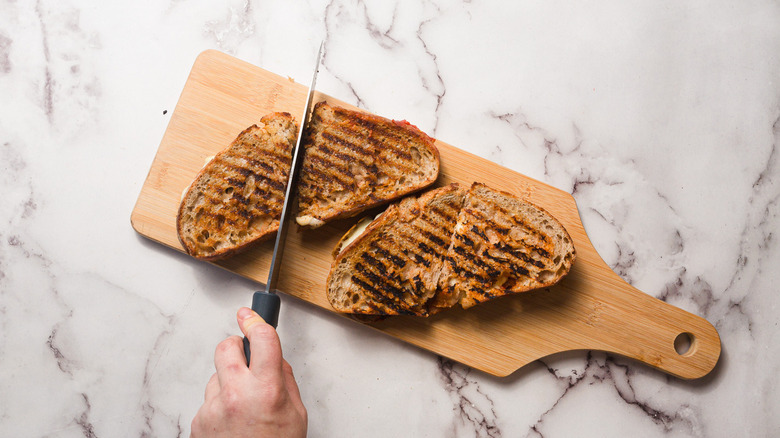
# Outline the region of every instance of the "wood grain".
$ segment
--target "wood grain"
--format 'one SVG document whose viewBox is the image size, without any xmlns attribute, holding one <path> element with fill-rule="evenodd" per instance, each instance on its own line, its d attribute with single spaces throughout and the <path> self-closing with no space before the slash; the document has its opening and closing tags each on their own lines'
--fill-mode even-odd
<svg viewBox="0 0 780 438">
<path fill-rule="evenodd" d="M 524 197 L 548 210 L 564 224 L 574 241 L 578 257 L 570 274 L 553 288 L 500 298 L 468 310 L 454 309 L 429 318 L 395 317 L 372 323 L 356 323 L 356 331 L 363 324 L 420 347 L 494 375 L 505 377 L 530 362 L 555 353 L 571 350 L 601 350 L 629 357 L 681 378 L 699 378 L 710 372 L 718 362 L 721 346 L 717 330 L 704 319 L 656 299 L 630 286 L 609 268 L 594 249 L 582 224 L 572 195 L 437 140 L 441 156 L 441 173 L 437 186 L 453 182 L 469 184 L 476 180 Z M 136 232 L 162 244 L 182 251 L 175 231 L 175 217 L 182 194 L 208 158 L 226 147 L 241 131 L 272 111 L 287 111 L 299 118 L 305 99 L 306 87 L 217 51 L 205 51 L 198 57 L 182 92 L 130 219 Z M 346 219 L 315 230 L 298 230 L 289 234 L 279 290 L 331 311 L 325 295 L 325 281 L 332 261 L 331 250 L 354 221 Z M 240 255 L 217 264 L 240 275 L 261 282 L 267 278 L 273 243 L 269 240 Z M 686 332 L 694 342 L 686 353 L 678 354 L 674 346 L 675 339 Z M 326 100 L 335 105 L 355 108 L 332 97 L 315 93 L 315 101 Z"/>
</svg>

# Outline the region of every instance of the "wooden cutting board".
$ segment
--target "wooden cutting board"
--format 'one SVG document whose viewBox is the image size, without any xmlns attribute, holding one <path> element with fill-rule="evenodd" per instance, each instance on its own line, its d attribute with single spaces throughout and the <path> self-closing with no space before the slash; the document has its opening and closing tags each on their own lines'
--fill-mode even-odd
<svg viewBox="0 0 780 438">
<path fill-rule="evenodd" d="M 529 199 L 549 211 L 564 224 L 574 241 L 578 257 L 571 272 L 562 282 L 551 288 L 497 299 L 466 311 L 456 308 L 429 318 L 393 317 L 374 323 L 355 323 L 355 330 L 363 330 L 362 324 L 472 367 L 497 376 L 505 376 L 535 360 L 559 352 L 571 350 L 602 350 L 635 359 L 687 380 L 709 374 L 719 359 L 721 344 L 716 329 L 704 319 L 649 296 L 626 283 L 607 266 L 594 249 L 582 224 L 572 195 L 437 140 L 441 156 L 441 175 L 436 185 L 458 182 L 467 185 L 476 180 Z M 287 111 L 299 118 L 305 101 L 306 87 L 215 50 L 199 54 L 182 92 L 130 219 L 139 234 L 182 252 L 174 225 L 180 197 L 210 156 L 227 147 L 241 131 L 272 111 Z M 300 230 L 289 233 L 279 290 L 331 311 L 325 292 L 325 283 L 336 243 L 355 221 L 345 220 L 314 230 Z M 260 283 L 266 280 L 273 246 L 272 240 L 217 265 Z M 674 347 L 677 337 L 692 340 L 689 350 L 680 355 Z M 315 99 L 347 107 L 355 107 L 317 92 Z"/>
</svg>

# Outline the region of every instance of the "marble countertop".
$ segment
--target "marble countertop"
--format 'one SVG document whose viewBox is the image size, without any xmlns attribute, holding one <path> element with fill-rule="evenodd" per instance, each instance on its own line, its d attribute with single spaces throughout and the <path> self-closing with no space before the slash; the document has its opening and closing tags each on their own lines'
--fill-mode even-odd
<svg viewBox="0 0 780 438">
<path fill-rule="evenodd" d="M 573 194 L 594 247 L 618 274 L 640 290 L 709 320 L 719 331 L 723 349 L 718 365 L 708 376 L 691 382 L 675 378 L 631 360 L 603 352 L 574 351 L 543 358 L 504 378 L 493 377 L 373 331 L 284 295 L 279 331 L 285 355 L 294 368 L 309 415 L 310 437 L 611 437 L 626 436 L 719 437 L 780 435 L 780 360 L 777 289 L 780 282 L 780 151 L 780 8 L 776 2 L 647 2 L 445 2 L 239 1 L 102 2 L 37 0 L 3 2 L 0 28 L 0 436 L 26 437 L 189 436 L 190 421 L 201 403 L 217 342 L 237 332 L 235 310 L 248 304 L 255 284 L 208 264 L 198 262 L 137 235 L 130 225 L 130 214 L 194 60 L 205 49 L 217 49 L 278 74 L 306 82 L 319 41 L 324 38 L 326 54 L 317 89 L 379 115 L 409 120 L 434 137 Z"/>
</svg>

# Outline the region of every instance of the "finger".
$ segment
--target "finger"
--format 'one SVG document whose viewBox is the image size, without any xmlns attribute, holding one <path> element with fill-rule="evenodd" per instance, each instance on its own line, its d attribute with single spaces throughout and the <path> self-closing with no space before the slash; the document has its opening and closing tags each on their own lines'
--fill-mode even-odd
<svg viewBox="0 0 780 438">
<path fill-rule="evenodd" d="M 247 308 L 241 308 L 238 313 L 237 318 L 242 331 L 249 340 L 251 358 L 249 368 L 255 375 L 259 377 L 263 376 L 277 380 L 281 383 L 283 381 L 282 372 L 282 354 L 280 341 L 276 331 L 272 326 L 268 324 L 255 312 Z"/>
<path fill-rule="evenodd" d="M 209 421 L 204 417 L 207 417 L 208 408 L 205 402 L 199 409 L 191 423 L 191 433 L 190 438 L 200 438 L 206 436 L 207 429 L 206 425 Z"/>
<path fill-rule="evenodd" d="M 245 358 L 243 352 L 243 346 L 241 338 L 237 336 L 231 336 L 218 344 L 215 354 L 214 361 L 220 387 L 224 385 L 236 376 L 247 370 Z"/>
<path fill-rule="evenodd" d="M 305 406 L 301 398 L 300 391 L 294 376 L 293 370 L 289 363 L 285 360 L 283 360 L 283 373 L 285 381 L 285 386 L 290 396 L 292 402 L 296 408 L 303 416 L 307 415 Z"/>
<path fill-rule="evenodd" d="M 204 402 L 213 399 L 219 393 L 220 387 L 218 376 L 215 372 L 211 377 L 206 386 L 204 397 Z"/>
<path fill-rule="evenodd" d="M 283 362 L 282 369 L 286 388 L 294 400 L 301 401 L 301 398 L 299 388 L 295 379 L 293 370 L 290 364 L 285 360 Z"/>
<path fill-rule="evenodd" d="M 191 431 L 190 438 L 199 438 L 201 435 L 201 431 L 202 429 L 200 417 L 200 412 L 203 408 L 201 407 L 196 415 L 191 422 Z"/>
</svg>

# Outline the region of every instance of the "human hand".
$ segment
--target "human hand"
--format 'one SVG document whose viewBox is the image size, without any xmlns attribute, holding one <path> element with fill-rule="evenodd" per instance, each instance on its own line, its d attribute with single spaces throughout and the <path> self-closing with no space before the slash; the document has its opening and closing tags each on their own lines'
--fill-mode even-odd
<svg viewBox="0 0 780 438">
<path fill-rule="evenodd" d="M 231 336 L 218 345 L 215 354 L 216 373 L 210 379 L 206 387 L 204 403 L 192 421 L 190 438 L 221 437 L 241 438 L 246 437 L 305 437 L 307 430 L 307 412 L 301 400 L 300 393 L 294 378 L 292 368 L 282 356 L 281 345 L 275 329 L 264 321 L 258 314 L 248 308 L 240 308 L 236 317 L 243 333 L 250 340 L 251 362 L 247 368 L 241 337 Z"/>
</svg>

